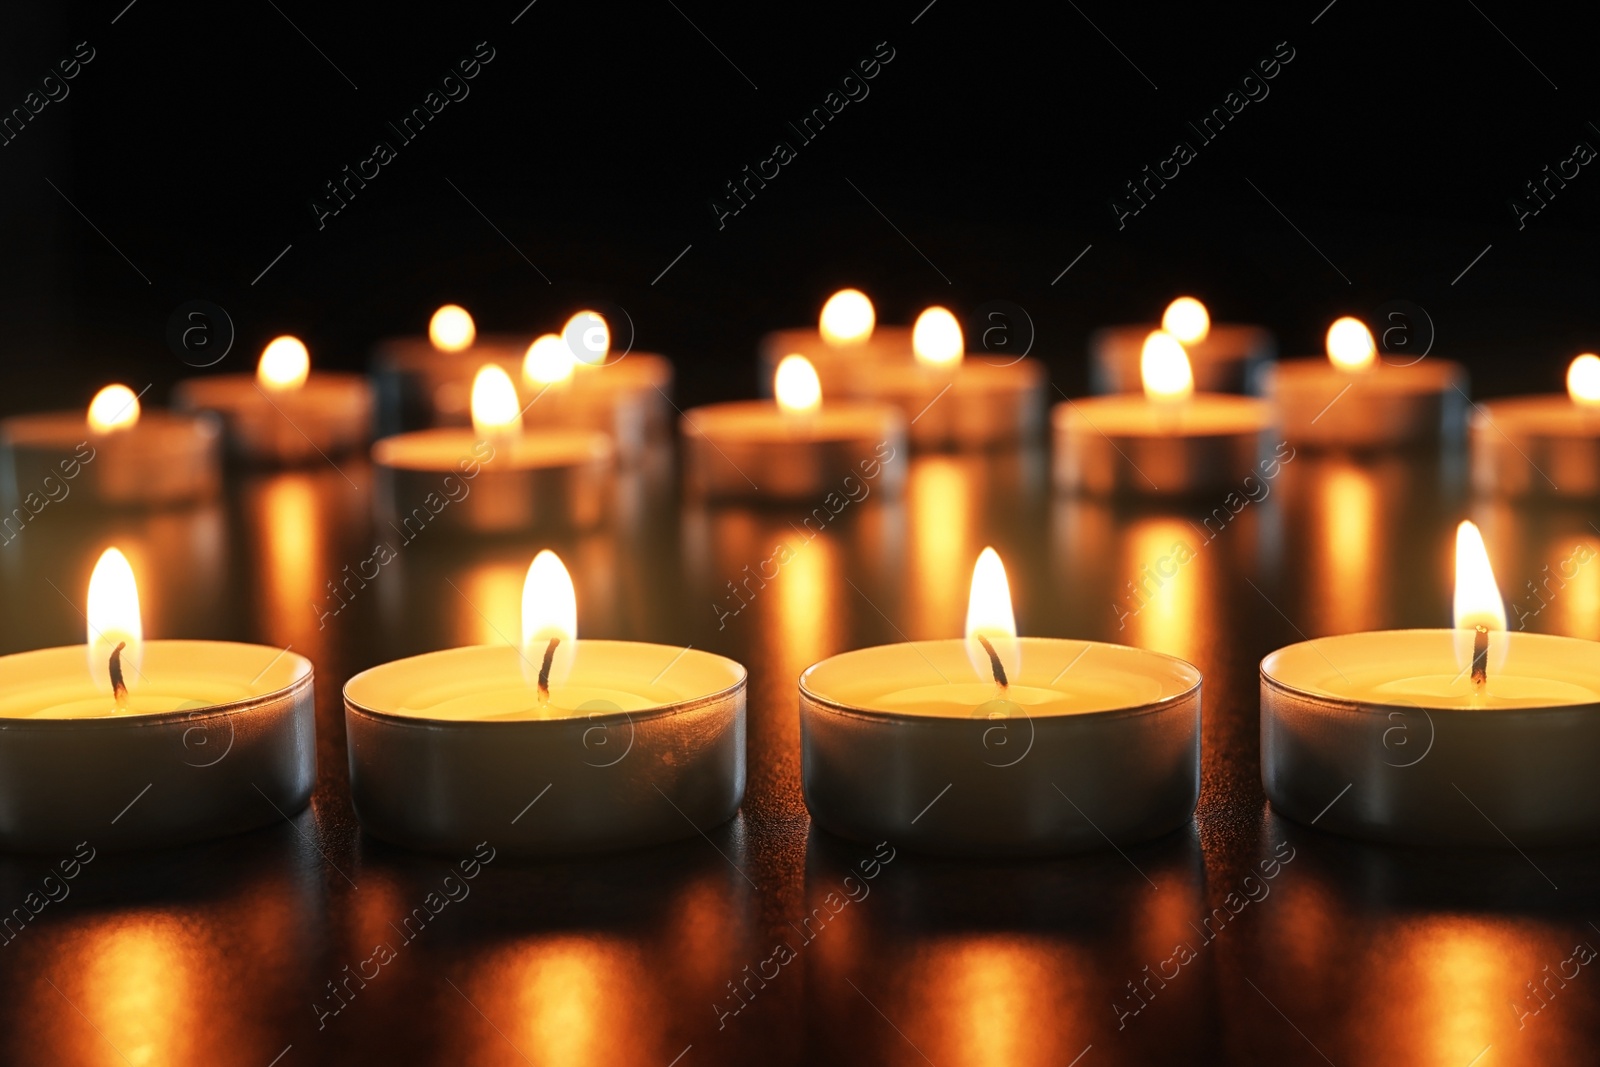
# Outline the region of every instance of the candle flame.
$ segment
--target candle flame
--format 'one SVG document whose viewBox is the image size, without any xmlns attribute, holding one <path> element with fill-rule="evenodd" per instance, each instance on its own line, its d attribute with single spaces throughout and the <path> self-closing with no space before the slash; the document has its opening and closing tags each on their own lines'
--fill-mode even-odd
<svg viewBox="0 0 1600 1067">
<path fill-rule="evenodd" d="M 571 316 L 562 328 L 561 337 L 580 365 L 587 367 L 599 367 L 606 364 L 609 354 L 611 338 L 608 324 L 602 315 L 592 310 L 580 310 Z"/>
<path fill-rule="evenodd" d="M 110 664 L 113 651 L 122 646 L 119 658 L 123 675 L 137 676 L 143 653 L 142 623 L 137 583 L 129 562 L 119 549 L 110 546 L 99 558 L 89 582 L 85 615 L 87 620 L 87 664 L 91 676 L 100 692 L 114 693 L 113 678 Z M 126 691 L 117 694 L 117 710 L 125 710 Z"/>
<path fill-rule="evenodd" d="M 973 570 L 965 628 L 967 652 L 974 669 L 984 678 L 993 677 L 995 673 L 989 650 L 993 648 L 1007 676 L 1014 677 L 1019 666 L 1020 648 L 1007 575 L 1002 561 L 993 547 L 985 547 L 978 557 Z M 980 638 L 990 642 L 987 649 Z"/>
<path fill-rule="evenodd" d="M 1339 369 L 1349 372 L 1367 371 L 1374 364 L 1376 356 L 1376 345 L 1372 334 L 1366 325 L 1357 318 L 1346 316 L 1335 320 L 1328 329 L 1325 341 L 1328 358 Z"/>
<path fill-rule="evenodd" d="M 1472 521 L 1462 521 L 1457 529 L 1453 621 L 1456 629 L 1473 630 L 1480 627 L 1495 631 L 1507 630 L 1507 617 L 1503 601 L 1496 582 L 1480 530 Z"/>
<path fill-rule="evenodd" d="M 287 334 L 273 339 L 263 349 L 257 368 L 258 382 L 267 390 L 273 392 L 286 392 L 298 389 L 304 384 L 309 374 L 310 362 L 307 347 L 297 338 Z"/>
<path fill-rule="evenodd" d="M 436 350 L 444 352 L 459 352 L 468 348 L 474 343 L 476 336 L 475 324 L 470 314 L 462 307 L 452 304 L 446 304 L 437 309 L 430 320 L 428 329 L 430 341 Z"/>
<path fill-rule="evenodd" d="M 1592 407 L 1600 407 L 1600 357 L 1590 353 L 1578 355 L 1572 362 L 1567 373 L 1567 387 L 1570 398 L 1577 404 Z"/>
<path fill-rule="evenodd" d="M 141 409 L 137 395 L 126 385 L 114 384 L 102 388 L 94 397 L 89 405 L 87 418 L 90 429 L 98 433 L 106 433 L 129 429 L 136 425 L 140 417 Z"/>
<path fill-rule="evenodd" d="M 1141 354 L 1141 377 L 1146 398 L 1154 401 L 1169 402 L 1186 400 L 1194 393 L 1194 384 L 1192 368 L 1184 348 L 1174 336 L 1162 330 L 1152 332 L 1145 340 Z"/>
<path fill-rule="evenodd" d="M 840 346 L 862 343 L 870 338 L 875 325 L 875 312 L 870 299 L 861 291 L 854 289 L 844 289 L 833 294 L 824 304 L 819 319 L 819 330 L 824 340 L 831 345 Z"/>
<path fill-rule="evenodd" d="M 822 398 L 820 381 L 812 364 L 803 355 L 791 354 L 784 357 L 777 367 L 774 379 L 774 394 L 780 408 L 787 413 L 801 414 L 814 412 L 820 407 Z"/>
<path fill-rule="evenodd" d="M 538 552 L 529 567 L 523 586 L 521 609 L 523 673 L 531 681 L 537 679 L 541 692 L 541 699 L 548 699 L 549 683 L 563 681 L 570 670 L 575 653 L 577 618 L 575 588 L 569 572 L 555 552 L 546 549 Z"/>
<path fill-rule="evenodd" d="M 912 340 L 913 352 L 918 363 L 924 366 L 943 367 L 951 366 L 960 362 L 964 352 L 964 340 L 961 328 L 954 315 L 944 307 L 934 306 L 926 309 L 918 316 L 913 328 Z"/>
<path fill-rule="evenodd" d="M 1191 345 L 1203 341 L 1209 333 L 1211 323 L 1207 309 L 1200 300 L 1186 296 L 1180 296 L 1169 304 L 1162 317 L 1161 324 L 1163 330 L 1172 335 L 1182 344 Z"/>
<path fill-rule="evenodd" d="M 527 350 L 522 369 L 524 378 L 534 385 L 540 387 L 558 386 L 571 381 L 577 361 L 572 349 L 556 334 L 546 334 L 536 338 Z"/>
<path fill-rule="evenodd" d="M 474 379 L 471 396 L 471 410 L 474 432 L 481 438 L 510 434 L 520 434 L 522 427 L 521 412 L 515 387 L 506 371 L 496 364 L 485 364 L 478 371 Z"/>
</svg>

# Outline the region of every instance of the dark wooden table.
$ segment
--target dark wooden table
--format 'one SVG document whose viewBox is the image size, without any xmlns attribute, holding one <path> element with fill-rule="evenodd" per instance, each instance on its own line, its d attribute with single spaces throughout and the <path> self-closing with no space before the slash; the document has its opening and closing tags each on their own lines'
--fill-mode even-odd
<svg viewBox="0 0 1600 1067">
<path fill-rule="evenodd" d="M 4 652 L 83 641 L 80 607 L 91 566 L 105 544 L 120 544 L 141 575 L 147 634 L 250 640 L 293 648 L 316 663 L 319 778 L 311 808 L 262 831 L 171 852 L 98 856 L 0 951 L 0 1062 L 29 1065 L 624 1064 L 663 1067 L 734 1063 L 1082 1065 L 1220 1063 L 1485 1066 L 1600 1063 L 1600 976 L 1571 959 L 1600 944 L 1597 851 L 1475 852 L 1381 847 L 1342 839 L 1275 817 L 1259 785 L 1257 663 L 1264 653 L 1300 638 L 1363 628 L 1449 625 L 1453 524 L 1469 514 L 1483 525 L 1507 600 L 1529 607 L 1528 585 L 1583 544 L 1600 549 L 1593 511 L 1531 512 L 1461 496 L 1459 462 L 1296 457 L 1273 482 L 1187 508 L 1135 507 L 1053 497 L 1043 455 L 911 458 L 906 498 L 854 501 L 810 539 L 794 513 L 679 506 L 669 478 L 632 484 L 613 528 L 570 539 L 466 544 L 423 533 L 326 624 L 327 586 L 394 536 L 373 528 L 365 466 L 234 477 L 226 502 L 201 510 L 97 520 L 46 513 L 0 551 L 0 646 Z M 1204 670 L 1203 788 L 1194 824 L 1157 842 L 1051 862 L 987 864 L 926 860 L 892 847 L 869 891 L 822 924 L 802 922 L 872 850 L 813 828 L 801 800 L 795 680 L 810 662 L 858 645 L 959 634 L 972 561 L 986 543 L 1005 557 L 1023 632 L 1118 641 L 1182 655 Z M 419 855 L 363 837 L 350 804 L 340 688 L 351 673 L 398 656 L 515 633 L 521 577 L 533 552 L 549 543 L 576 577 L 583 634 L 694 645 L 740 659 L 749 669 L 749 788 L 739 817 L 663 848 L 576 862 L 493 861 L 420 931 L 398 929 L 462 857 Z M 1530 629 L 1600 638 L 1600 565 L 1590 564 L 1527 620 Z M 61 857 L 0 856 L 0 910 L 20 905 Z M 783 543 L 794 556 L 719 627 L 729 588 Z M 1170 578 L 1140 580 L 1180 543 L 1195 555 Z M 381 945 L 393 953 L 369 981 L 348 980 Z"/>
</svg>

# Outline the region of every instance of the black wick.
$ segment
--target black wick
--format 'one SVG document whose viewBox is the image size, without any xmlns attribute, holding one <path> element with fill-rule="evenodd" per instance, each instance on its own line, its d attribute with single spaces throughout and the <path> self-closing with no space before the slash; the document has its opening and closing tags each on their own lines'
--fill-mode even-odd
<svg viewBox="0 0 1600 1067">
<path fill-rule="evenodd" d="M 539 695 L 542 702 L 547 702 L 549 698 L 549 678 L 553 663 L 553 660 L 560 638 L 551 638 L 545 652 L 537 683 Z"/>
<path fill-rule="evenodd" d="M 1487 678 L 1488 628 L 1482 625 L 1475 626 L 1474 649 L 1471 670 L 1471 677 L 1474 687 L 1481 691 L 1486 685 Z"/>
<path fill-rule="evenodd" d="M 121 654 L 127 642 L 119 642 L 109 655 L 109 672 L 116 706 L 121 709 L 126 707 L 128 693 L 123 674 L 121 662 Z"/>
<path fill-rule="evenodd" d="M 1004 689 L 1008 687 L 1008 680 L 1003 665 L 997 652 L 986 636 L 977 635 L 977 639 L 982 645 L 989 657 L 995 682 L 1000 688 Z"/>
</svg>

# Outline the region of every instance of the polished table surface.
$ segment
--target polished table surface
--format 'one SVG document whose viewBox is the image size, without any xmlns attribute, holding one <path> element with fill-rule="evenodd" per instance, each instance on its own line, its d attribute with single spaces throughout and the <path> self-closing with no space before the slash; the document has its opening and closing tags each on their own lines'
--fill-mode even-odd
<svg viewBox="0 0 1600 1067">
<path fill-rule="evenodd" d="M 1533 630 L 1600 639 L 1600 563 L 1550 581 L 1580 545 L 1600 552 L 1594 510 L 1533 510 L 1464 497 L 1458 459 L 1294 456 L 1276 476 L 1185 506 L 1118 504 L 1053 495 L 1042 451 L 987 456 L 915 455 L 902 501 L 874 490 L 817 513 L 679 504 L 670 474 L 655 468 L 622 484 L 614 523 L 584 536 L 469 543 L 425 529 L 409 543 L 371 523 L 371 472 L 358 460 L 285 473 L 239 472 L 215 507 L 94 519 L 55 507 L 0 548 L 0 651 L 81 643 L 87 576 L 106 544 L 122 546 L 141 578 L 147 635 L 247 640 L 292 648 L 315 662 L 319 781 L 309 809 L 255 832 L 194 847 L 126 856 L 101 852 L 0 949 L 0 1063 L 97 1065 L 514 1064 L 1042 1064 L 1550 1065 L 1600 1062 L 1600 979 L 1586 963 L 1600 943 L 1600 850 L 1460 851 L 1366 845 L 1277 818 L 1260 788 L 1258 660 L 1276 647 L 1307 637 L 1371 628 L 1449 626 L 1454 523 L 1470 516 L 1482 525 L 1513 620 Z M 1157 841 L 1041 863 L 957 863 L 835 838 L 810 824 L 801 793 L 796 677 L 811 662 L 851 647 L 960 634 L 973 559 L 989 543 L 1006 559 L 1022 633 L 1110 640 L 1182 655 L 1203 670 L 1203 785 L 1194 823 Z M 749 668 L 749 788 L 737 818 L 650 850 L 575 861 L 529 862 L 498 855 L 438 904 L 460 857 L 417 854 L 363 836 L 350 803 L 341 686 L 352 673 L 403 655 L 516 634 L 522 573 L 538 547 L 555 547 L 575 575 L 582 635 L 689 644 L 736 658 Z M 0 856 L 0 912 L 18 908 L 65 856 Z M 395 555 L 339 601 L 328 586 L 364 569 L 380 542 Z M 1402 764 L 1427 738 L 1385 737 Z M 426 925 L 403 921 L 431 899 Z"/>
</svg>

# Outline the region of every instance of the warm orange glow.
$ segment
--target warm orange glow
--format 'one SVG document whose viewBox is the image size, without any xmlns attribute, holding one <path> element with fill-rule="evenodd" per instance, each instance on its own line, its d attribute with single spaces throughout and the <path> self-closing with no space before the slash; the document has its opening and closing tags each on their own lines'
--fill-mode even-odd
<svg viewBox="0 0 1600 1067">
<path fill-rule="evenodd" d="M 581 367 L 599 367 L 606 364 L 609 354 L 611 340 L 608 323 L 599 313 L 589 310 L 580 310 L 569 318 L 562 328 L 561 336 L 568 349 Z"/>
<path fill-rule="evenodd" d="M 1016 669 L 1019 652 L 1016 640 L 1017 630 L 1007 576 L 1001 559 L 992 547 L 984 547 L 975 564 L 971 581 L 964 635 L 966 639 L 969 658 L 980 675 L 991 676 L 992 668 L 987 651 L 978 640 L 980 636 L 988 639 L 1009 672 Z"/>
<path fill-rule="evenodd" d="M 1189 345 L 1203 341 L 1209 333 L 1211 324 L 1208 312 L 1203 303 L 1193 297 L 1181 296 L 1168 305 L 1161 320 L 1162 329 L 1173 336 L 1182 344 Z"/>
<path fill-rule="evenodd" d="M 1504 603 L 1499 592 L 1481 533 L 1472 521 L 1462 521 L 1458 527 L 1456 542 L 1456 574 L 1453 611 L 1454 625 L 1457 629 L 1474 629 L 1481 626 L 1489 630 L 1507 630 L 1507 618 Z"/>
<path fill-rule="evenodd" d="M 561 385 L 570 382 L 578 360 L 559 335 L 546 334 L 537 338 L 527 350 L 522 367 L 524 378 L 537 387 L 548 387 Z"/>
<path fill-rule="evenodd" d="M 100 390 L 92 400 L 88 410 L 88 422 L 91 429 L 98 433 L 126 430 L 137 424 L 141 413 L 140 403 L 136 394 L 125 385 L 113 384 Z"/>
<path fill-rule="evenodd" d="M 480 368 L 474 379 L 471 398 L 471 412 L 474 431 L 481 438 L 517 434 L 521 432 L 521 412 L 515 388 L 509 375 L 499 365 L 487 364 Z"/>
<path fill-rule="evenodd" d="M 1600 357 L 1590 353 L 1578 355 L 1572 362 L 1567 373 L 1567 387 L 1570 398 L 1577 404 L 1592 407 L 1600 407 Z"/>
<path fill-rule="evenodd" d="M 89 671 L 101 692 L 112 693 L 109 665 L 111 653 L 119 643 L 125 643 L 121 656 L 124 678 L 131 689 L 137 675 L 143 652 L 142 621 L 136 580 L 129 562 L 119 549 L 112 547 L 104 551 L 93 570 L 88 588 L 86 610 L 88 647 L 87 656 Z"/>
<path fill-rule="evenodd" d="M 258 364 L 257 374 L 258 380 L 265 389 L 276 392 L 285 392 L 299 389 L 305 382 L 309 374 L 310 364 L 308 349 L 299 339 L 287 334 L 274 339 L 264 348 Z"/>
<path fill-rule="evenodd" d="M 1326 335 L 1326 349 L 1328 357 L 1335 366 L 1344 371 L 1355 372 L 1365 371 L 1373 366 L 1376 356 L 1376 345 L 1370 330 L 1361 320 L 1346 316 L 1338 319 L 1330 325 Z"/>
<path fill-rule="evenodd" d="M 774 393 L 779 407 L 786 413 L 804 414 L 813 412 L 819 408 L 822 400 L 820 381 L 813 366 L 804 356 L 791 354 L 784 357 L 778 365 L 774 380 Z"/>
<path fill-rule="evenodd" d="M 857 289 L 844 289 L 833 294 L 823 306 L 819 320 L 819 330 L 824 340 L 831 345 L 840 346 L 862 343 L 870 338 L 875 325 L 875 312 L 870 299 Z"/>
<path fill-rule="evenodd" d="M 1188 399 L 1194 393 L 1194 380 L 1191 366 L 1184 348 L 1171 334 L 1159 330 L 1153 332 L 1145 339 L 1141 355 L 1141 377 L 1146 398 L 1154 401 L 1175 402 Z"/>
<path fill-rule="evenodd" d="M 449 304 L 439 307 L 431 318 L 429 325 L 429 338 L 435 349 L 445 352 L 459 352 L 471 346 L 475 342 L 476 330 L 473 319 L 465 309 L 457 305 Z"/>
<path fill-rule="evenodd" d="M 953 314 L 943 307 L 934 306 L 926 309 L 918 316 L 913 328 L 912 340 L 913 352 L 918 363 L 926 366 L 945 367 L 960 363 L 964 352 L 964 340 L 960 326 Z"/>
</svg>

